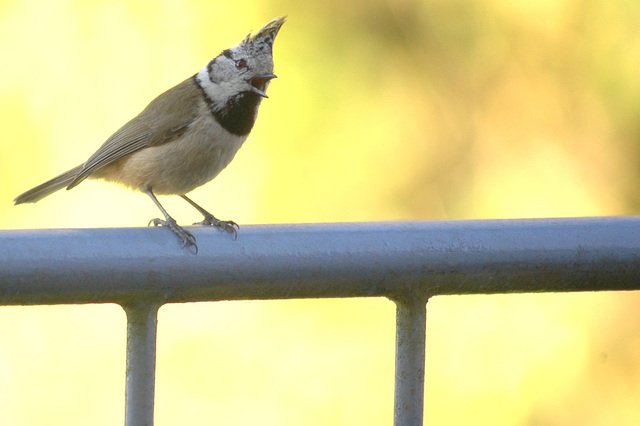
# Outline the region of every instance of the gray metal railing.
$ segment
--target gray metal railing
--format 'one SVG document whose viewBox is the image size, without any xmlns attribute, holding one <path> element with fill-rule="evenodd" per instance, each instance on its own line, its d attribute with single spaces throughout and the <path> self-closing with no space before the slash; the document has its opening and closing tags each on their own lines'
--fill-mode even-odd
<svg viewBox="0 0 640 426">
<path fill-rule="evenodd" d="M 433 295 L 616 290 L 640 290 L 640 217 L 608 217 L 600 218 L 520 220 L 451 221 L 297 225 L 243 226 L 236 241 L 212 228 L 192 227 L 200 248 L 197 255 L 181 248 L 172 233 L 158 228 L 0 231 L 0 305 L 118 303 L 127 313 L 126 426 L 153 425 L 157 311 L 165 303 L 232 300 L 350 297 L 387 297 L 397 304 L 395 411 L 396 426 L 422 425 L 423 417 L 426 302 Z"/>
</svg>

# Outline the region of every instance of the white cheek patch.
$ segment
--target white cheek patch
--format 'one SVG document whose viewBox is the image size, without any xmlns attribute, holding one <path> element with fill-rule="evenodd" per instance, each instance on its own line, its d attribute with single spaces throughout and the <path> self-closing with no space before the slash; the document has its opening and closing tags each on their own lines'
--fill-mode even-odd
<svg viewBox="0 0 640 426">
<path fill-rule="evenodd" d="M 209 77 L 209 64 L 207 64 L 197 73 L 196 80 L 207 96 L 212 102 L 216 102 L 216 88 L 219 84 L 213 83 Z"/>
<path fill-rule="evenodd" d="M 220 66 L 214 67 L 211 66 L 215 59 L 202 68 L 196 75 L 196 80 L 211 103 L 216 106 L 222 106 L 231 98 L 242 92 L 251 90 L 251 86 L 245 79 L 223 74 L 218 76 L 214 75 L 214 79 L 210 77 L 211 73 L 224 73 L 224 69 Z"/>
</svg>

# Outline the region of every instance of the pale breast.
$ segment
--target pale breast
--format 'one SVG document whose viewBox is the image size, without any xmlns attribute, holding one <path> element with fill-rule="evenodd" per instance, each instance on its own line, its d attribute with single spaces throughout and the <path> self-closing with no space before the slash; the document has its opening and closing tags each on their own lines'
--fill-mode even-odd
<svg viewBox="0 0 640 426">
<path fill-rule="evenodd" d="M 157 194 L 185 194 L 211 180 L 221 172 L 231 161 L 247 136 L 238 136 L 230 134 L 219 125 L 210 112 L 204 102 L 201 102 L 199 118 L 194 121 L 180 138 L 159 146 L 145 148 L 132 154 L 121 163 L 121 172 L 119 182 L 138 190 L 150 188 Z"/>
</svg>

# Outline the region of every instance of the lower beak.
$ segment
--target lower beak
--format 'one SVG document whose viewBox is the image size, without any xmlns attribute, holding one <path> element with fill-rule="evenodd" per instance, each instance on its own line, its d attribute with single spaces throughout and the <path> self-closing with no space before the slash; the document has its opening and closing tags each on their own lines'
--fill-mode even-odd
<svg viewBox="0 0 640 426">
<path fill-rule="evenodd" d="M 252 87 L 252 91 L 262 97 L 268 98 L 265 92 L 268 82 L 272 79 L 278 77 L 274 74 L 271 73 L 258 76 L 252 78 L 248 81 Z"/>
</svg>

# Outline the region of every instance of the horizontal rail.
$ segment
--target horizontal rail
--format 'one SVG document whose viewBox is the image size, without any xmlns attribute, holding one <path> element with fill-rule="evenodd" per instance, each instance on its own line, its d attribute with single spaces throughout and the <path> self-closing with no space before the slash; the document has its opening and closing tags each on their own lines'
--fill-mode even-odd
<svg viewBox="0 0 640 426">
<path fill-rule="evenodd" d="M 107 303 L 131 304 L 140 299 L 157 303 L 252 299 L 384 296 L 395 300 L 413 293 L 420 298 L 444 294 L 587 291 L 640 289 L 640 216 L 567 219 L 492 220 L 248 226 L 241 227 L 237 240 L 215 229 L 202 227 L 189 228 L 198 240 L 198 255 L 183 248 L 170 230 L 159 228 L 21 230 L 0 231 L 0 305 Z"/>
<path fill-rule="evenodd" d="M 640 289 L 640 217 L 611 217 L 605 218 L 417 222 L 260 226 L 243 226 L 237 242 L 211 228 L 193 228 L 201 251 L 196 255 L 182 248 L 172 233 L 158 228 L 0 231 L 0 305 L 92 303 L 118 302 L 125 309 L 128 321 L 125 420 L 126 426 L 153 425 L 157 310 L 163 303 L 214 300 L 381 296 L 394 300 L 397 306 L 396 337 L 395 426 L 423 425 L 426 299 L 439 294 L 496 293 Z"/>
</svg>

